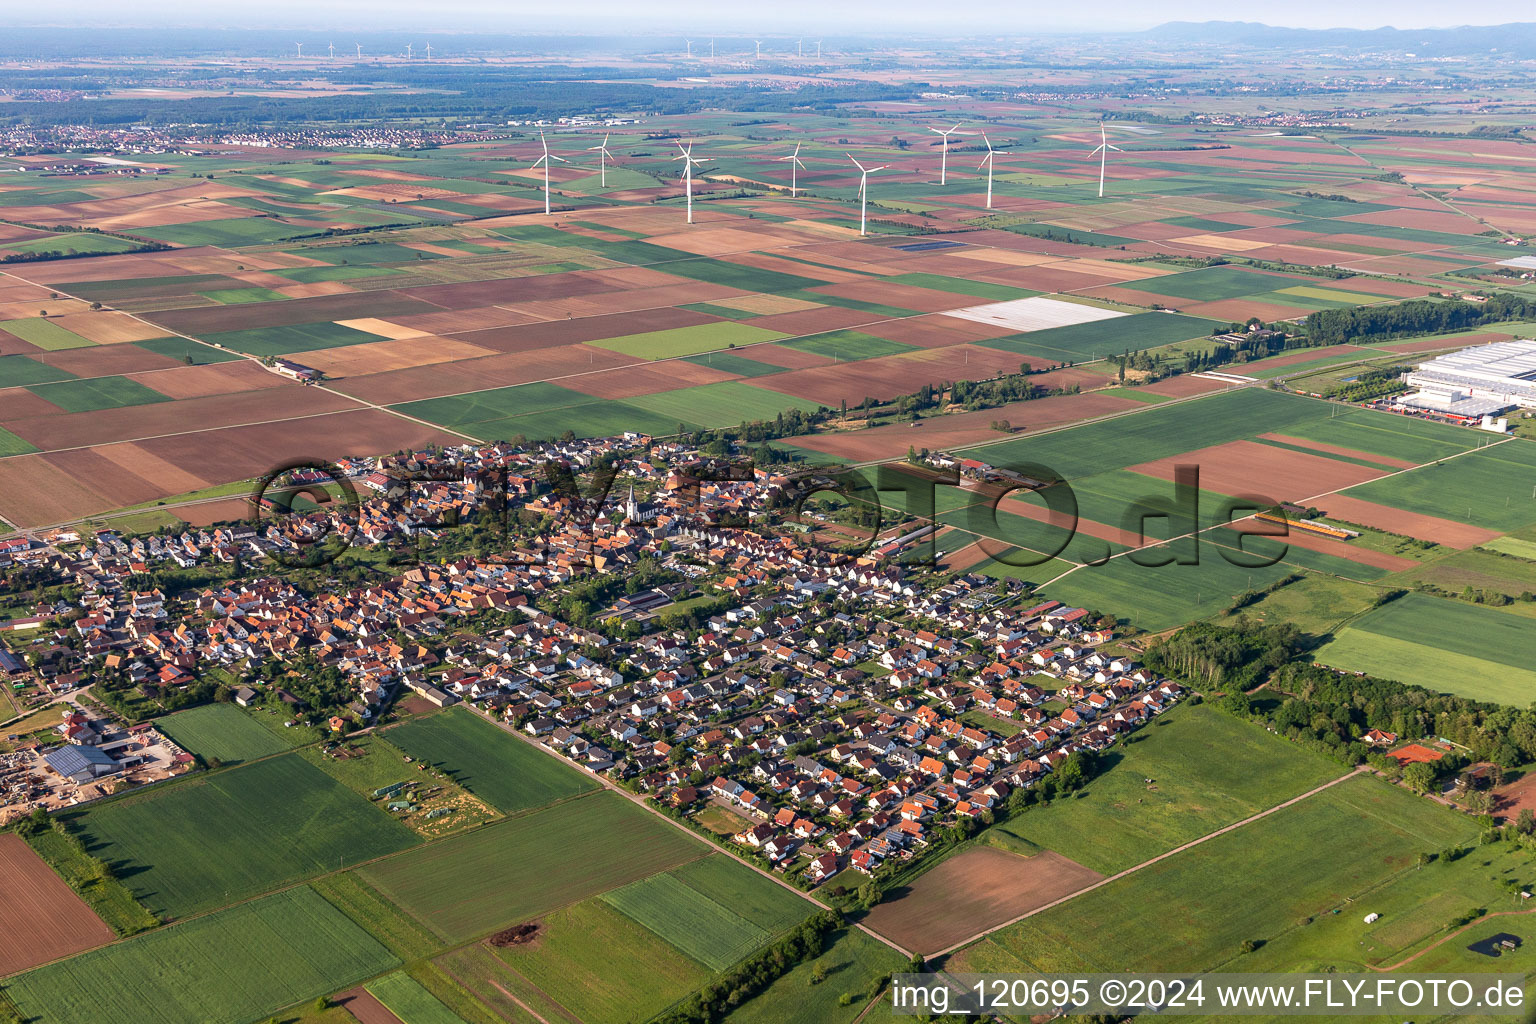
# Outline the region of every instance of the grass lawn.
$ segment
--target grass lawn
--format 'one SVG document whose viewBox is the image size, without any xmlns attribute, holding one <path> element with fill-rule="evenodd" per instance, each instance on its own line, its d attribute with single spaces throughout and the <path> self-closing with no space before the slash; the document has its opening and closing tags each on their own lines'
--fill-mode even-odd
<svg viewBox="0 0 1536 1024">
<path fill-rule="evenodd" d="M 0 321 L 0 330 L 47 351 L 58 351 L 93 346 L 95 343 L 51 321 L 41 317 Z"/>
<path fill-rule="evenodd" d="M 402 972 L 397 971 L 369 983 L 364 987 L 404 1024 L 462 1024 L 462 1020 L 413 978 Z"/>
<path fill-rule="evenodd" d="M 507 986 L 515 991 L 533 986 L 586 1024 L 627 1024 L 632 1021 L 645 1020 L 704 985 L 710 978 L 711 969 L 688 957 L 643 926 L 596 898 L 555 911 L 544 919 L 544 931 L 533 944 L 495 950 L 495 955 L 516 975 L 527 981 Z"/>
<path fill-rule="evenodd" d="M 32 386 L 29 390 L 67 412 L 78 413 L 171 401 L 169 397 L 128 378 L 119 376 L 108 376 L 96 378 L 71 380 Z"/>
<path fill-rule="evenodd" d="M 708 351 L 780 340 L 789 335 L 746 324 L 727 321 L 623 336 L 589 343 L 595 346 L 638 357 L 655 360 L 694 355 Z"/>
<path fill-rule="evenodd" d="M 1238 957 L 1243 940 L 1263 941 L 1337 907 L 1354 916 L 1359 905 L 1346 902 L 1412 868 L 1417 855 L 1473 841 L 1478 828 L 1470 819 L 1372 777 L 1354 778 L 1280 811 L 1007 928 L 958 953 L 948 967 L 963 971 L 1174 971 L 1219 969 Z"/>
<path fill-rule="evenodd" d="M 419 841 L 413 832 L 300 757 L 289 754 L 103 804 L 73 817 L 67 824 L 80 835 L 90 853 L 107 862 L 139 900 L 157 914 L 178 918 L 269 891 L 283 884 L 403 849 Z"/>
<path fill-rule="evenodd" d="M 183 747 L 210 762 L 215 759 L 230 764 L 258 758 L 288 750 L 290 746 L 250 715 L 233 704 L 217 703 L 191 709 L 156 721 L 156 726 Z"/>
<path fill-rule="evenodd" d="M 244 1024 L 291 1005 L 331 993 L 397 965 L 399 960 L 309 888 L 299 887 L 160 931 L 152 932 L 20 975 L 7 984 L 6 993 L 25 1018 L 68 1024 L 97 1024 L 108 1005 L 119 1019 L 174 1024 Z"/>
<path fill-rule="evenodd" d="M 1037 806 L 994 828 L 1054 851 L 1105 875 L 1114 873 L 1285 800 L 1344 773 L 1343 767 L 1322 755 L 1306 751 L 1251 724 L 1205 706 L 1185 706 L 1165 714 L 1104 756 L 1111 766 L 1074 798 L 1060 799 L 1047 806 Z"/>
<path fill-rule="evenodd" d="M 734 381 L 727 381 L 625 399 L 627 404 L 676 421 L 684 421 L 708 428 L 731 426 L 747 422 L 773 420 L 779 413 L 794 409 L 811 413 L 822 407 L 818 403 Z"/>
<path fill-rule="evenodd" d="M 378 342 L 380 338 L 376 335 L 328 321 L 314 323 L 264 327 L 207 334 L 204 340 L 221 345 L 228 349 L 259 357 L 270 356 L 282 356 L 299 352 L 348 346 L 354 344 Z"/>
<path fill-rule="evenodd" d="M 447 940 L 459 941 L 532 919 L 550 910 L 704 855 L 705 846 L 618 795 L 604 792 L 502 822 L 366 866 L 359 873 L 383 894 Z"/>
<path fill-rule="evenodd" d="M 13 354 L 0 356 L 0 388 L 33 385 L 73 379 L 77 375 L 43 363 L 24 355 Z"/>
<path fill-rule="evenodd" d="M 557 758 L 540 750 L 466 710 L 458 708 L 414 719 L 384 733 L 389 742 L 412 756 L 445 770 L 456 782 L 502 812 L 510 814 L 535 808 L 597 788 L 597 784 Z"/>
<path fill-rule="evenodd" d="M 728 1019 L 733 1024 L 851 1024 L 875 995 L 878 982 L 886 976 L 907 969 L 907 961 L 888 946 L 860 931 L 846 929 L 832 934 L 825 950 L 820 956 L 800 964 L 736 1010 Z M 818 967 L 825 971 L 827 977 L 818 984 L 812 984 L 812 977 Z M 871 1011 L 870 1020 L 890 1011 L 878 1009 Z M 840 1005 L 844 994 L 853 996 L 846 1005 Z"/>
</svg>

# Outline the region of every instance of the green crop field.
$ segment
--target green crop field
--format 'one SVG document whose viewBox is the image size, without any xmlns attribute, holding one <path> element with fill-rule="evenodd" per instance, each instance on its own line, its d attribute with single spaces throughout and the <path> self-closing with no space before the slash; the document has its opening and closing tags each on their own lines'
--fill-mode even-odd
<svg viewBox="0 0 1536 1024">
<path fill-rule="evenodd" d="M 1481 547 L 1504 554 L 1529 561 L 1536 562 L 1536 542 L 1512 537 L 1500 537 L 1481 545 Z"/>
<path fill-rule="evenodd" d="M 661 937 L 692 958 L 717 971 L 724 970 L 764 944 L 771 937 L 768 931 L 666 873 L 661 873 L 604 893 L 600 898 L 614 908 Z"/>
<path fill-rule="evenodd" d="M 890 340 L 851 330 L 838 330 L 813 335 L 784 342 L 785 347 L 822 356 L 840 362 L 850 362 L 915 351 L 917 347 L 904 343 Z"/>
<path fill-rule="evenodd" d="M 460 941 L 531 919 L 553 909 L 704 855 L 705 846 L 613 793 L 601 792 L 490 826 L 363 867 L 359 873 L 385 895 L 449 941 Z"/>
<path fill-rule="evenodd" d="M 832 933 L 823 953 L 796 966 L 730 1015 L 731 1024 L 853 1024 L 876 994 L 878 983 L 888 975 L 907 969 L 908 961 L 880 941 L 852 928 Z M 875 1008 L 867 1019 L 890 1014 L 889 1009 Z M 812 981 L 819 968 L 826 976 L 819 984 Z"/>
<path fill-rule="evenodd" d="M 466 429 L 495 420 L 586 405 L 594 401 L 592 396 L 550 383 L 536 382 L 402 404 L 392 408 L 407 415 L 437 423 L 456 429 Z"/>
<path fill-rule="evenodd" d="M 444 259 L 443 254 L 430 252 L 391 242 L 365 242 L 343 245 L 310 246 L 303 249 L 303 255 L 338 266 L 362 266 Z"/>
<path fill-rule="evenodd" d="M 1536 652 L 1536 636 L 1528 618 L 1476 605 L 1419 594 L 1410 594 L 1354 619 L 1314 657 L 1322 663 L 1477 699 L 1526 706 L 1536 697 L 1536 672 L 1529 667 Z"/>
<path fill-rule="evenodd" d="M 772 933 L 776 934 L 800 923 L 816 909 L 811 903 L 725 856 L 718 854 L 684 864 L 670 871 L 670 875 L 717 903 L 730 908 L 736 913 Z"/>
<path fill-rule="evenodd" d="M 1347 496 L 1506 533 L 1536 523 L 1536 494 L 1531 485 L 1536 476 L 1536 442 L 1517 439 L 1491 445 L 1447 461 L 1353 487 L 1345 492 Z"/>
<path fill-rule="evenodd" d="M 1367 775 L 1353 778 L 1295 804 L 1000 931 L 957 955 L 948 967 L 962 971 L 1193 970 L 1229 969 L 1244 940 L 1266 941 L 1304 920 L 1341 906 L 1352 915 L 1358 911 L 1347 901 L 1413 868 L 1417 854 L 1473 841 L 1477 832 L 1475 821 Z"/>
<path fill-rule="evenodd" d="M 232 704 L 215 703 L 192 709 L 156 721 L 156 727 L 184 748 L 203 757 L 206 762 L 216 760 L 232 763 L 263 757 L 290 749 L 290 745 L 247 713 Z"/>
<path fill-rule="evenodd" d="M 204 340 L 221 345 L 228 349 L 259 357 L 288 355 L 293 353 L 382 341 L 379 336 L 327 321 L 314 323 L 264 327 L 206 334 Z"/>
<path fill-rule="evenodd" d="M 0 321 L 0 331 L 10 334 L 46 351 L 58 351 L 92 346 L 96 344 L 48 319 L 37 317 L 23 319 Z"/>
<path fill-rule="evenodd" d="M 708 351 L 775 341 L 788 337 L 782 333 L 741 323 L 727 321 L 623 336 L 593 342 L 589 344 L 624 354 L 652 360 L 689 356 Z"/>
<path fill-rule="evenodd" d="M 418 759 L 442 768 L 458 783 L 505 814 L 516 813 L 596 789 L 597 784 L 554 755 L 547 754 L 465 709 L 456 708 L 407 722 L 384 733 L 388 741 Z"/>
<path fill-rule="evenodd" d="M 1304 750 L 1249 723 L 1205 706 L 1183 707 L 1160 718 L 1107 756 L 1113 764 L 1076 798 L 1034 808 L 994 828 L 1060 854 L 1107 876 L 1278 803 L 1344 773 L 1338 763 L 1319 754 Z"/>
<path fill-rule="evenodd" d="M 142 341 L 134 343 L 136 347 L 168 357 L 183 363 L 190 357 L 192 365 L 199 365 L 237 361 L 243 358 L 238 354 L 218 349 L 177 336 L 170 336 Z"/>
<path fill-rule="evenodd" d="M 1301 285 L 1296 279 L 1232 266 L 1217 266 L 1122 283 L 1118 286 L 1126 289 L 1199 301 L 1211 301 L 1255 296 L 1281 289 Z M 1364 301 L 1367 297 L 1363 296 L 1357 301 Z"/>
<path fill-rule="evenodd" d="M 709 981 L 711 971 L 600 899 L 590 899 L 546 915 L 536 943 L 496 950 L 495 954 L 511 974 L 504 985 L 531 1005 L 538 1006 L 540 993 L 586 1024 L 622 1024 L 646 1020 Z"/>
<path fill-rule="evenodd" d="M 0 457 L 32 453 L 38 450 L 27 441 L 7 430 L 0 428 Z"/>
<path fill-rule="evenodd" d="M 25 1018 L 59 1024 L 98 1024 L 108 1006 L 114 1019 L 172 1024 L 246 1024 L 294 1004 L 332 993 L 399 964 L 397 958 L 309 888 L 300 887 L 93 951 L 23 974 L 7 983 L 6 994 Z"/>
<path fill-rule="evenodd" d="M 135 229 L 136 234 L 181 246 L 239 246 L 281 241 L 287 239 L 316 233 L 317 229 L 311 225 L 301 226 L 287 224 L 277 219 L 262 217 L 250 217 L 158 226 L 140 227 Z"/>
<path fill-rule="evenodd" d="M 1226 327 L 1204 318 L 1160 312 L 1146 312 L 1122 317 L 1036 331 L 976 342 L 977 345 L 1055 361 L 1071 362 L 1117 355 L 1127 350 L 1145 349 L 1206 336 L 1217 326 Z"/>
<path fill-rule="evenodd" d="M 815 402 L 734 381 L 727 381 L 625 399 L 625 404 L 646 410 L 659 416 L 708 428 L 737 425 L 745 422 L 773 420 L 779 413 L 794 409 L 812 413 L 821 407 Z"/>
<path fill-rule="evenodd" d="M 35 385 L 28 389 L 67 412 L 86 412 L 171 401 L 169 397 L 125 377 L 109 376 Z"/>
<path fill-rule="evenodd" d="M 297 755 L 286 755 L 107 803 L 79 814 L 69 822 L 92 854 L 109 863 L 142 903 L 158 914 L 181 917 L 268 891 L 284 884 L 403 849 L 419 841 L 413 832 Z"/>
<path fill-rule="evenodd" d="M 463 1024 L 462 1020 L 413 978 L 402 972 L 397 971 L 369 983 L 364 987 L 403 1024 Z"/>
<path fill-rule="evenodd" d="M 771 375 L 785 372 L 785 368 L 752 359 L 747 356 L 729 352 L 713 352 L 704 354 L 686 357 L 684 361 L 749 378 Z"/>
<path fill-rule="evenodd" d="M 0 359 L 0 388 L 40 384 L 73 379 L 76 375 L 68 371 L 53 367 L 23 355 L 2 355 Z"/>
</svg>

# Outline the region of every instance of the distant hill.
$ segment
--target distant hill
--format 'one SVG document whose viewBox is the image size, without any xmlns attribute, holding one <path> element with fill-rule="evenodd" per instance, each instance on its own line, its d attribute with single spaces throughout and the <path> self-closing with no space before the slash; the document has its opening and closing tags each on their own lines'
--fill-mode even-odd
<svg viewBox="0 0 1536 1024">
<path fill-rule="evenodd" d="M 1164 43 L 1269 48 L 1339 49 L 1408 52 L 1421 56 L 1465 56 L 1497 53 L 1520 57 L 1536 55 L 1536 23 L 1512 23 L 1494 26 L 1467 26 L 1439 29 L 1301 29 L 1277 27 L 1253 22 L 1220 21 L 1216 22 L 1170 22 L 1146 31 L 1145 37 Z"/>
</svg>

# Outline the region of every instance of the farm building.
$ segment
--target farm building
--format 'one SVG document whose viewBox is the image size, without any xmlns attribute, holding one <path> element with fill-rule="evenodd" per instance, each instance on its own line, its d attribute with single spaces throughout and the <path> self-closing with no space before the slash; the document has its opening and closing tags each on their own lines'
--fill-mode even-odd
<svg viewBox="0 0 1536 1024">
<path fill-rule="evenodd" d="M 1511 407 L 1536 408 L 1536 340 L 1520 339 L 1467 348 L 1431 359 L 1403 376 L 1404 382 L 1419 390 L 1400 399 L 1398 403 L 1408 408 L 1472 419 L 1495 414 Z"/>
<path fill-rule="evenodd" d="M 59 774 L 77 783 L 83 783 L 121 771 L 121 765 L 107 753 L 97 748 L 70 744 L 46 753 L 44 757 L 50 768 Z"/>
</svg>

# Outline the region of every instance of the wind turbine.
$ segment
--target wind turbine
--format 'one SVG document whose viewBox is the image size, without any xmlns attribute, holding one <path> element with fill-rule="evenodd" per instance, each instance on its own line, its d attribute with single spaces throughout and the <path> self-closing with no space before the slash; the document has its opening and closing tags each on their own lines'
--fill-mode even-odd
<svg viewBox="0 0 1536 1024">
<path fill-rule="evenodd" d="M 672 160 L 682 160 L 684 164 L 683 172 L 681 176 L 685 184 L 687 199 L 687 223 L 692 224 L 692 169 L 694 165 L 702 166 L 702 162 L 692 157 L 691 152 L 693 143 L 691 139 L 686 149 L 681 142 L 676 143 L 681 152 L 679 156 L 674 156 Z"/>
<path fill-rule="evenodd" d="M 297 54 L 298 58 L 302 59 L 302 42 L 296 43 L 297 49 Z"/>
<path fill-rule="evenodd" d="M 407 43 L 407 49 L 406 57 L 409 61 L 413 56 L 413 44 Z"/>
<path fill-rule="evenodd" d="M 607 149 L 606 144 L 610 135 L 605 134 L 603 141 L 598 147 L 591 147 L 586 151 L 598 151 L 600 154 L 600 183 L 602 187 L 606 187 L 606 159 L 611 158 L 611 154 Z"/>
<path fill-rule="evenodd" d="M 328 44 L 328 56 L 332 59 L 334 59 L 335 48 L 333 43 Z"/>
<path fill-rule="evenodd" d="M 361 50 L 361 44 L 357 42 L 356 47 L 356 55 L 357 59 L 360 59 L 362 55 Z"/>
<path fill-rule="evenodd" d="M 756 50 L 755 60 L 761 60 L 761 40 L 755 40 Z"/>
<path fill-rule="evenodd" d="M 796 148 L 793 154 L 785 157 L 778 158 L 779 163 L 786 161 L 791 162 L 792 181 L 791 188 L 792 199 L 797 196 L 797 169 L 806 166 L 798 159 L 798 154 L 802 145 L 797 142 Z"/>
<path fill-rule="evenodd" d="M 803 39 L 799 39 L 797 42 L 797 57 L 803 57 Z"/>
<path fill-rule="evenodd" d="M 691 46 L 692 40 L 685 40 L 685 59 L 691 59 Z"/>
<path fill-rule="evenodd" d="M 710 42 L 710 60 L 713 61 L 715 55 L 714 52 L 714 45 L 715 41 L 713 37 L 711 37 Z"/>
<path fill-rule="evenodd" d="M 1101 120 L 1101 145 L 1094 149 L 1090 155 L 1097 154 L 1101 155 L 1101 166 L 1099 182 L 1098 197 L 1102 198 L 1104 193 L 1107 152 L 1111 150 L 1118 152 L 1124 151 L 1108 143 L 1104 125 Z"/>
<path fill-rule="evenodd" d="M 430 42 L 428 42 L 425 47 L 426 59 L 430 61 L 432 52 L 432 48 Z"/>
<path fill-rule="evenodd" d="M 942 137 L 941 161 L 941 186 L 947 183 L 947 148 L 949 137 L 956 134 L 964 134 L 958 132 L 961 123 L 957 124 L 947 131 L 932 127 L 928 129 Z"/>
<path fill-rule="evenodd" d="M 562 158 L 550 153 L 543 133 L 541 130 L 540 139 L 544 154 L 532 164 L 530 169 L 537 168 L 542 164 L 544 168 L 544 212 L 547 217 L 550 213 L 550 182 L 549 175 L 550 161 L 554 160 L 562 162 L 569 162 Z"/>
<path fill-rule="evenodd" d="M 861 225 L 860 232 L 861 236 L 867 235 L 866 224 L 867 184 L 868 174 L 885 169 L 885 165 L 871 168 L 866 168 L 855 158 L 849 152 L 848 157 L 862 171 L 858 193 L 861 205 Z"/>
<path fill-rule="evenodd" d="M 993 184 L 993 168 L 995 152 L 984 130 L 982 136 L 987 148 L 987 155 L 978 166 L 978 170 L 984 166 L 987 170 L 987 180 L 986 209 L 990 210 L 992 206 Z"/>
<path fill-rule="evenodd" d="M 822 55 L 821 50 L 822 40 L 818 39 L 816 42 L 817 51 L 816 54 L 817 59 L 820 60 Z"/>
</svg>

